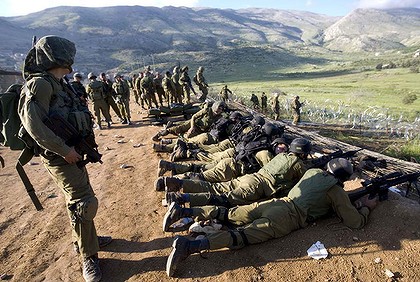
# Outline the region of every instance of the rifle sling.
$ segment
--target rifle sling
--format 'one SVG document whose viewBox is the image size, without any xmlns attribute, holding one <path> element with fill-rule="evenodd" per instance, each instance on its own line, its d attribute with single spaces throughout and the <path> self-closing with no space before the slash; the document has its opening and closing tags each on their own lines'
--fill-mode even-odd
<svg viewBox="0 0 420 282">
<path fill-rule="evenodd" d="M 42 210 L 43 208 L 37 196 L 36 196 L 34 188 L 29 179 L 24 169 L 23 170 L 23 165 L 25 165 L 32 158 L 33 154 L 30 150 L 29 148 L 25 147 L 22 151 L 20 155 L 16 164 L 16 169 L 26 189 L 28 194 L 37 210 L 38 211 Z"/>
</svg>

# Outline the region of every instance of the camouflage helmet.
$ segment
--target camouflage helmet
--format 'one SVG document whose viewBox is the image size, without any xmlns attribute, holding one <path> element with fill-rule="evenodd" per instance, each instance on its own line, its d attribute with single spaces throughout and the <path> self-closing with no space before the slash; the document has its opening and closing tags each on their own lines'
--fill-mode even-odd
<svg viewBox="0 0 420 282">
<path fill-rule="evenodd" d="M 48 70 L 59 67 L 67 68 L 71 72 L 73 71 L 71 66 L 73 65 L 76 52 L 75 44 L 67 39 L 56 36 L 50 35 L 40 38 L 39 41 L 31 49 L 28 53 L 25 59 L 23 71 L 24 79 L 31 74 Z"/>
<path fill-rule="evenodd" d="M 229 116 L 229 119 L 232 120 L 240 119 L 244 116 L 238 111 L 236 111 L 232 112 Z"/>
<path fill-rule="evenodd" d="M 98 77 L 92 72 L 91 71 L 88 75 L 88 79 L 95 79 Z"/>
<path fill-rule="evenodd" d="M 347 180 L 353 173 L 353 167 L 350 161 L 344 158 L 335 158 L 328 162 L 326 168 L 327 166 L 327 171 L 328 171 L 338 178 L 342 180 Z"/>
<path fill-rule="evenodd" d="M 82 79 L 83 78 L 81 74 L 82 73 L 77 72 L 73 74 L 73 78 L 76 79 L 74 78 L 78 78 Z"/>
<path fill-rule="evenodd" d="M 114 75 L 114 79 L 115 78 L 121 77 L 121 74 L 117 73 L 115 73 Z"/>
<path fill-rule="evenodd" d="M 275 136 L 279 134 L 280 133 L 279 129 L 275 124 L 266 122 L 263 126 L 263 130 L 265 134 L 271 137 L 271 136 Z"/>
<path fill-rule="evenodd" d="M 189 67 L 187 66 L 185 66 L 181 68 L 181 72 L 185 72 L 189 70 Z"/>
<path fill-rule="evenodd" d="M 175 66 L 173 69 L 173 73 L 179 72 L 180 68 L 179 66 Z"/>
<path fill-rule="evenodd" d="M 200 66 L 198 69 L 198 72 L 203 72 L 204 71 L 204 67 Z"/>
<path fill-rule="evenodd" d="M 304 138 L 297 138 L 293 140 L 290 145 L 290 151 L 294 153 L 301 154 L 308 154 L 311 152 L 312 148 L 311 142 L 308 139 Z"/>
<path fill-rule="evenodd" d="M 103 72 L 101 73 L 100 74 L 101 77 L 106 77 L 106 73 Z"/>
</svg>

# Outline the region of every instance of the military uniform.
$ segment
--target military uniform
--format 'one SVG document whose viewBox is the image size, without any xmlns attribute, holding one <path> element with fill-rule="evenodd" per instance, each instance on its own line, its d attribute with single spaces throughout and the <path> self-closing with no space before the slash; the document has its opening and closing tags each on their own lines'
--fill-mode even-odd
<svg viewBox="0 0 420 282">
<path fill-rule="evenodd" d="M 271 105 L 271 108 L 274 114 L 274 120 L 279 120 L 280 116 L 280 106 L 278 98 L 278 94 L 276 94 L 273 98 Z"/>
<path fill-rule="evenodd" d="M 163 106 L 163 99 L 165 96 L 165 92 L 162 83 L 163 78 L 162 77 L 159 73 L 156 73 L 155 77 L 153 78 L 153 82 L 155 90 L 159 100 L 160 105 Z M 166 101 L 169 103 L 169 100 Z"/>
<path fill-rule="evenodd" d="M 83 99 L 87 100 L 88 96 L 86 90 L 84 86 L 80 81 L 75 80 L 71 82 L 71 84 L 74 89 Z"/>
<path fill-rule="evenodd" d="M 179 79 L 179 84 L 180 84 L 182 88 L 183 98 L 183 103 L 187 104 L 190 103 L 190 99 L 191 99 L 190 95 L 192 88 L 191 80 L 188 74 L 188 67 L 183 67 L 181 70 L 180 76 Z"/>
<path fill-rule="evenodd" d="M 150 108 L 152 107 L 152 103 L 154 103 L 157 109 L 159 106 L 157 100 L 156 101 L 155 88 L 153 83 L 153 79 L 151 74 L 147 72 L 144 76 L 140 81 L 140 85 L 142 94 L 144 95 L 146 100 L 149 107 Z"/>
<path fill-rule="evenodd" d="M 114 99 L 115 92 L 112 87 L 112 83 L 110 79 L 107 79 L 105 75 L 100 78 L 103 84 L 104 90 L 105 101 L 108 105 L 108 110 L 110 106 L 120 120 L 124 119 L 122 118 L 120 110 Z"/>
<path fill-rule="evenodd" d="M 175 67 L 173 70 L 173 73 L 171 78 L 175 86 L 175 89 L 176 101 L 179 101 L 179 103 L 182 103 L 183 97 L 183 91 L 182 86 L 179 81 L 180 77 L 180 71 L 179 67 Z"/>
<path fill-rule="evenodd" d="M 165 93 L 165 99 L 166 99 L 168 103 L 168 108 L 170 104 L 171 103 L 182 103 L 182 99 L 178 99 L 178 97 L 176 94 L 176 89 L 175 85 L 172 80 L 169 72 L 167 73 L 166 73 L 162 81 L 162 85 Z"/>
<path fill-rule="evenodd" d="M 189 193 L 191 206 L 200 205 L 205 205 L 211 203 L 224 203 L 232 206 L 252 203 L 259 200 L 281 195 L 287 193 L 302 176 L 306 170 L 302 160 L 294 154 L 281 153 L 274 157 L 271 161 L 261 168 L 258 172 L 244 175 L 230 181 L 218 183 L 212 183 L 204 181 L 188 180 L 189 179 L 182 180 L 182 188 L 184 193 Z"/>
<path fill-rule="evenodd" d="M 202 94 L 201 95 L 199 98 L 200 101 L 205 101 L 207 97 L 208 93 L 208 85 L 205 78 L 203 74 L 204 70 L 204 68 L 203 67 L 199 67 L 196 74 L 196 82 Z"/>
<path fill-rule="evenodd" d="M 301 110 L 302 104 L 299 100 L 299 96 L 296 96 L 292 103 L 293 119 L 293 124 L 295 124 L 295 125 L 301 121 Z"/>
<path fill-rule="evenodd" d="M 263 113 L 265 113 L 267 109 L 267 97 L 265 93 L 266 92 L 262 92 L 261 99 L 261 109 Z"/>
<path fill-rule="evenodd" d="M 302 178 L 290 191 L 286 198 L 274 199 L 228 209 L 224 207 L 211 206 L 197 207 L 192 208 L 194 216 L 199 220 L 215 218 L 231 224 L 243 226 L 239 231 L 217 231 L 206 236 L 210 243 L 210 249 L 217 249 L 228 247 L 232 249 L 241 248 L 249 244 L 255 244 L 284 236 L 297 229 L 305 227 L 308 223 L 325 216 L 334 211 L 347 227 L 354 228 L 362 228 L 367 222 L 369 210 L 366 206 L 358 210 L 352 205 L 342 186 L 338 184 L 335 177 L 319 169 L 309 169 Z"/>
<path fill-rule="evenodd" d="M 110 126 L 111 118 L 109 112 L 109 106 L 106 102 L 105 98 L 104 87 L 103 83 L 100 81 L 96 80 L 96 76 L 95 75 L 95 79 L 91 79 L 91 81 L 87 86 L 86 90 L 89 96 L 89 99 L 92 100 L 94 113 L 96 117 L 97 124 L 101 129 L 101 111 L 104 116 L 107 123 L 108 123 L 108 127 Z"/>
<path fill-rule="evenodd" d="M 130 90 L 128 84 L 125 80 L 120 77 L 115 80 L 113 84 L 113 88 L 116 94 L 116 101 L 123 119 L 123 123 L 130 123 L 131 116 L 130 113 L 129 102 Z"/>
<path fill-rule="evenodd" d="M 221 100 L 225 102 L 228 101 L 229 97 L 229 93 L 230 94 L 232 95 L 232 91 L 228 89 L 227 85 L 225 85 L 219 93 L 219 98 L 220 96 Z"/>
<path fill-rule="evenodd" d="M 41 160 L 56 184 L 60 187 L 65 196 L 66 206 L 71 223 L 73 241 L 77 243 L 80 253 L 87 265 L 91 262 L 90 258 L 95 258 L 99 249 L 98 239 L 93 220 L 96 214 L 98 206 L 98 201 L 90 184 L 86 168 L 80 168 L 75 164 L 70 164 L 64 158 L 73 150 L 66 143 L 45 125 L 44 121 L 50 114 L 57 114 L 73 124 L 73 126 L 82 132 L 89 132 L 93 134 L 89 111 L 73 93 L 65 90 L 62 80 L 58 79 L 47 71 L 53 70 L 58 67 L 71 69 L 75 52 L 74 44 L 66 39 L 53 36 L 47 36 L 40 39 L 36 45 L 30 50 L 25 61 L 24 76 L 26 81 L 19 105 L 19 114 L 23 125 L 29 134 L 43 150 L 41 154 Z M 85 279 L 90 275 L 94 275 L 96 279 L 101 276 L 99 268 L 83 268 Z M 48 48 L 43 48 L 45 44 Z"/>
</svg>

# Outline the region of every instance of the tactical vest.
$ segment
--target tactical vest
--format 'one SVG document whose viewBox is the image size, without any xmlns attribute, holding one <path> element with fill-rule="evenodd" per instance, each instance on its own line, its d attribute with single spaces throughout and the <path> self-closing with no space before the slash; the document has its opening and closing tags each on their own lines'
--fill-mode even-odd
<svg viewBox="0 0 420 282">
<path fill-rule="evenodd" d="M 291 199 L 297 207 L 307 214 L 308 217 L 314 220 L 328 214 L 331 210 L 331 205 L 326 195 L 328 190 L 337 184 L 338 180 L 330 174 L 320 169 L 309 169 L 304 175 L 298 183 L 292 188 L 287 197 Z"/>
<path fill-rule="evenodd" d="M 104 91 L 103 83 L 99 81 L 96 80 L 91 82 L 90 81 L 89 86 L 90 94 L 93 101 L 100 100 L 105 98 Z"/>
<path fill-rule="evenodd" d="M 49 82 L 53 89 L 53 95 L 52 95 L 49 107 L 49 112 L 44 114 L 47 116 L 58 114 L 71 123 L 80 133 L 84 137 L 93 134 L 92 127 L 92 122 L 88 108 L 80 103 L 80 99 L 76 95 L 70 91 L 63 91 L 64 86 L 48 74 L 41 73 L 39 74 L 33 74 L 31 79 L 43 79 Z M 24 84 L 19 105 L 23 106 L 24 102 L 24 99 L 34 99 L 36 102 L 36 98 L 26 86 L 30 82 Z"/>
</svg>

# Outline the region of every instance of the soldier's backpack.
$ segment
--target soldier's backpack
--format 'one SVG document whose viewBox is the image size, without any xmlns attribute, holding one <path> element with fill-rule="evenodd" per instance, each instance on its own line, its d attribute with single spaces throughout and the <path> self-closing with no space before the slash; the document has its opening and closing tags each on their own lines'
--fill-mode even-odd
<svg viewBox="0 0 420 282">
<path fill-rule="evenodd" d="M 8 147 L 12 150 L 21 150 L 25 148 L 25 143 L 18 138 L 18 133 L 21 126 L 21 122 L 18 113 L 18 106 L 22 85 L 20 84 L 13 84 L 7 89 L 5 93 L 0 94 L 0 127 L 1 131 L 0 138 L 0 142 L 3 146 Z"/>
<path fill-rule="evenodd" d="M 93 100 L 93 101 L 98 100 L 105 98 L 104 90 L 104 86 L 102 82 L 96 80 L 90 83 L 89 86 L 92 91 L 91 96 Z"/>
</svg>

